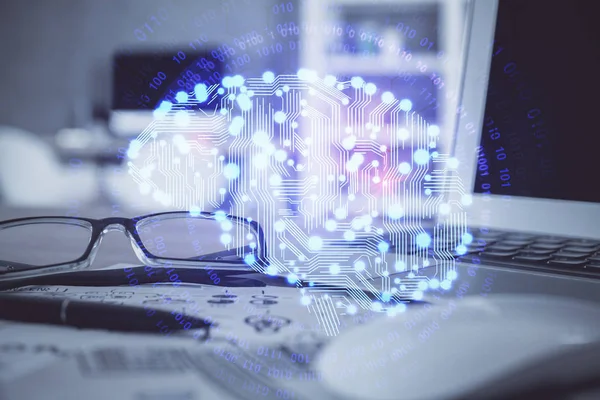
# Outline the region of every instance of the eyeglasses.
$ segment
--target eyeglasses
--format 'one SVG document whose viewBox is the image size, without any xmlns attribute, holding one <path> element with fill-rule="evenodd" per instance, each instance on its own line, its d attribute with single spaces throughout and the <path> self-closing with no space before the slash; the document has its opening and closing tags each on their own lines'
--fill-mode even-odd
<svg viewBox="0 0 600 400">
<path fill-rule="evenodd" d="M 265 267 L 267 258 L 264 234 L 259 224 L 251 219 L 228 215 L 221 211 L 196 213 L 183 211 L 158 213 L 132 218 L 113 218 L 97 219 L 66 217 L 36 217 L 16 219 L 0 222 L 0 280 L 8 280 L 46 275 L 88 268 L 92 264 L 104 234 L 111 231 L 121 231 L 129 237 L 134 251 L 141 262 L 147 266 L 162 267 L 177 265 L 191 268 L 206 265 L 244 270 L 251 268 Z"/>
</svg>

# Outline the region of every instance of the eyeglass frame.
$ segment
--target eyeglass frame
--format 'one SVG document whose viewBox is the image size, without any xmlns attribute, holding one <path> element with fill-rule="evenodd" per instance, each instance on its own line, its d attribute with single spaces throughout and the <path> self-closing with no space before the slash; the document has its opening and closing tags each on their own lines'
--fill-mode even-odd
<svg viewBox="0 0 600 400">
<path fill-rule="evenodd" d="M 227 214 L 220 211 L 191 213 L 187 211 L 168 211 L 138 216 L 133 218 L 113 217 L 98 219 L 80 217 L 58 216 L 47 216 L 29 217 L 0 221 L 0 231 L 13 226 L 22 226 L 21 222 L 38 220 L 42 223 L 47 222 L 61 223 L 81 221 L 83 223 L 75 224 L 87 229 L 91 228 L 91 235 L 86 249 L 81 256 L 74 260 L 70 261 L 40 266 L 36 266 L 22 263 L 0 260 L 4 265 L 0 265 L 0 281 L 47 275 L 76 270 L 83 270 L 88 268 L 92 265 L 104 234 L 113 230 L 115 226 L 130 239 L 133 250 L 140 261 L 145 265 L 155 267 L 162 267 L 166 265 L 196 266 L 200 263 L 208 263 L 215 266 L 222 266 L 245 265 L 249 268 L 245 261 L 233 260 L 195 260 L 188 258 L 180 258 L 162 257 L 154 255 L 145 247 L 139 234 L 137 224 L 141 221 L 154 217 L 173 215 L 173 219 L 183 216 L 194 218 L 211 219 L 224 218 L 236 223 L 248 226 L 257 236 L 257 245 L 255 249 L 255 262 L 263 267 L 267 265 L 267 248 L 264 233 L 258 222 L 251 219 Z M 14 266 L 26 267 L 26 270 L 14 270 Z M 84 225 L 83 222 L 87 223 L 91 226 Z M 243 268 L 234 268 L 239 271 Z M 10 275 L 5 277 L 1 275 Z"/>
</svg>

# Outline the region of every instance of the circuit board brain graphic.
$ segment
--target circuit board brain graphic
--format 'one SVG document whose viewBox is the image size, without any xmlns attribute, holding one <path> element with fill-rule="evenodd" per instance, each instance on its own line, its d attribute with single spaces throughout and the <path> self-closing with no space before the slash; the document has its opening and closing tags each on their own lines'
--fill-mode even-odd
<svg viewBox="0 0 600 400">
<path fill-rule="evenodd" d="M 301 285 L 302 302 L 309 306 L 319 307 L 321 318 L 335 319 L 336 313 L 354 313 L 359 307 L 392 312 L 402 310 L 407 299 L 419 298 L 427 288 L 449 289 L 456 276 L 453 254 L 464 252 L 471 239 L 467 232 L 465 206 L 470 204 L 456 171 L 457 161 L 439 151 L 440 128 L 427 122 L 413 110 L 410 102 L 357 77 L 342 80 L 330 75 L 319 77 L 313 71 L 302 69 L 295 75 L 275 75 L 269 71 L 257 78 L 225 77 L 219 85 L 198 84 L 193 92 L 177 94 L 177 103 L 163 102 L 155 112 L 155 121 L 130 144 L 129 151 L 129 172 L 143 194 L 151 196 L 165 207 L 182 210 L 219 210 L 257 220 L 265 232 L 269 253 L 268 266 L 247 262 L 260 273 L 285 275 L 291 284 Z M 452 191 L 462 194 L 463 202 L 448 202 Z M 367 297 L 361 289 L 366 288 L 375 294 Z M 438 213 L 445 218 L 431 222 Z"/>
</svg>

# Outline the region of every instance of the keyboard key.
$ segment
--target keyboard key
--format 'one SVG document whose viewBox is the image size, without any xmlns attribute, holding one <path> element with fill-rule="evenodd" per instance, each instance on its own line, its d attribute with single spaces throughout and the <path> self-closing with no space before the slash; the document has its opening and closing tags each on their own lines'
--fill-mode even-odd
<svg viewBox="0 0 600 400">
<path fill-rule="evenodd" d="M 570 252 L 561 250 L 553 254 L 555 258 L 576 259 L 581 259 L 583 260 L 588 258 L 589 257 L 589 253 L 582 253 Z"/>
<path fill-rule="evenodd" d="M 559 259 L 553 259 L 547 262 L 548 265 L 551 265 L 565 267 L 578 267 L 583 266 L 586 264 L 586 260 L 568 259 L 563 259 L 557 258 Z"/>
<path fill-rule="evenodd" d="M 600 273 L 600 262 L 591 262 L 593 263 L 588 262 L 584 267 L 586 270 L 590 270 L 593 272 L 595 272 Z"/>
<path fill-rule="evenodd" d="M 509 246 L 524 247 L 533 243 L 533 241 L 531 240 L 514 240 L 510 239 L 508 240 L 503 240 L 498 242 L 497 244 L 500 245 Z"/>
<path fill-rule="evenodd" d="M 533 249 L 548 250 L 552 250 L 556 251 L 562 248 L 564 246 L 561 244 L 541 243 L 534 243 L 530 245 L 527 247 Z"/>
<path fill-rule="evenodd" d="M 511 259 L 518 254 L 517 251 L 484 251 L 479 255 L 480 259 L 484 260 L 485 259 Z"/>
<path fill-rule="evenodd" d="M 514 260 L 523 261 L 533 262 L 538 263 L 538 262 L 546 264 L 546 260 L 547 261 L 551 259 L 551 255 L 522 255 L 520 254 L 513 257 Z"/>
<path fill-rule="evenodd" d="M 535 240 L 536 243 L 555 244 L 562 244 L 566 242 L 567 240 L 568 239 L 564 238 L 549 236 L 540 236 L 542 237 L 537 237 Z"/>
<path fill-rule="evenodd" d="M 540 249 L 536 249 L 526 248 L 519 251 L 519 255 L 531 256 L 550 255 L 556 252 L 554 251 L 556 250 Z"/>
<path fill-rule="evenodd" d="M 495 245 L 488 246 L 486 247 L 486 251 L 490 251 L 511 252 L 519 250 L 523 249 L 522 248 L 522 246 L 507 245 L 499 244 L 493 244 Z"/>
<path fill-rule="evenodd" d="M 590 257 L 589 256 L 587 260 L 593 262 L 600 262 L 600 255 L 594 255 Z"/>
<path fill-rule="evenodd" d="M 561 250 L 576 252 L 585 253 L 590 253 L 597 252 L 600 248 L 598 247 L 592 247 L 576 246 L 572 246 L 570 245 L 565 247 Z"/>
<path fill-rule="evenodd" d="M 581 246 L 590 247 L 600 247 L 600 241 L 596 240 L 586 239 L 573 239 L 566 241 L 567 245 Z"/>
</svg>

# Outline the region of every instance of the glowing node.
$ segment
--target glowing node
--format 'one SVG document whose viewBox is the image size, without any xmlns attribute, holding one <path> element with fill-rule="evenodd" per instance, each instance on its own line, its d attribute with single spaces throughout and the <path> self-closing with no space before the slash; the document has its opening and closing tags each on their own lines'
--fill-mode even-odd
<svg viewBox="0 0 600 400">
<path fill-rule="evenodd" d="M 387 214 L 390 219 L 396 220 L 401 218 L 404 216 L 404 212 L 403 208 L 401 204 L 394 204 L 390 206 L 389 206 L 387 210 Z"/>
<path fill-rule="evenodd" d="M 274 121 L 280 124 L 284 123 L 286 119 L 286 114 L 280 111 L 276 111 L 273 117 Z"/>
<path fill-rule="evenodd" d="M 408 174 L 411 170 L 411 165 L 406 162 L 404 162 L 399 165 L 398 170 L 400 173 L 405 175 Z"/>
<path fill-rule="evenodd" d="M 354 267 L 355 271 L 360 272 L 364 271 L 366 267 L 365 263 L 363 261 L 359 260 L 354 263 Z"/>
<path fill-rule="evenodd" d="M 276 174 L 275 174 L 270 177 L 269 181 L 272 186 L 277 186 L 281 185 L 282 181 L 282 177 L 280 175 Z"/>
<path fill-rule="evenodd" d="M 424 194 L 428 196 L 432 194 L 432 190 L 428 188 L 426 190 L 425 188 Z"/>
<path fill-rule="evenodd" d="M 188 113 L 184 110 L 181 110 L 176 112 L 174 117 L 175 121 L 176 124 L 181 127 L 185 127 L 189 125 L 190 121 L 190 117 Z"/>
<path fill-rule="evenodd" d="M 343 98 L 341 102 L 342 102 L 343 105 L 347 105 L 349 104 L 349 100 L 347 98 Z"/>
<path fill-rule="evenodd" d="M 397 132 L 398 138 L 399 140 L 404 141 L 410 138 L 410 133 L 408 129 L 404 128 L 400 128 Z"/>
<path fill-rule="evenodd" d="M 360 77 L 356 76 L 351 78 L 351 86 L 357 89 L 361 88 L 364 85 L 365 81 Z"/>
<path fill-rule="evenodd" d="M 233 180 L 238 178 L 240 175 L 240 169 L 238 165 L 233 163 L 232 163 L 225 165 L 223 172 L 224 176 L 229 180 Z"/>
<path fill-rule="evenodd" d="M 351 304 L 352 305 L 347 306 L 346 311 L 348 314 L 352 315 L 356 314 L 357 310 L 357 307 L 355 305 Z"/>
<path fill-rule="evenodd" d="M 221 223 L 221 229 L 224 231 L 229 231 L 232 229 L 233 225 L 231 221 L 230 220 L 226 220 L 222 222 Z"/>
<path fill-rule="evenodd" d="M 264 131 L 258 130 L 253 134 L 252 139 L 253 143 L 260 147 L 264 147 L 270 144 L 270 138 L 268 133 Z"/>
<path fill-rule="evenodd" d="M 451 287 L 451 281 L 449 280 L 445 280 L 440 283 L 440 287 L 445 290 L 449 290 Z"/>
<path fill-rule="evenodd" d="M 188 93 L 181 91 L 176 94 L 175 99 L 176 99 L 178 103 L 186 103 L 189 99 Z"/>
<path fill-rule="evenodd" d="M 301 299 L 301 304 L 307 306 L 311 304 L 311 300 L 310 297 L 306 296 L 302 296 Z"/>
<path fill-rule="evenodd" d="M 429 246 L 431 243 L 431 238 L 427 233 L 421 232 L 423 233 L 419 233 L 416 237 L 416 242 L 417 246 L 424 248 Z"/>
<path fill-rule="evenodd" d="M 284 85 L 282 89 L 283 89 L 284 92 L 289 92 L 290 88 L 289 85 Z"/>
<path fill-rule="evenodd" d="M 452 281 L 457 279 L 458 275 L 456 271 L 454 270 L 450 270 L 452 271 L 448 271 L 447 276 L 448 279 Z"/>
<path fill-rule="evenodd" d="M 334 220 L 327 220 L 325 224 L 325 226 L 326 230 L 332 232 L 336 230 L 337 228 L 337 222 Z"/>
<path fill-rule="evenodd" d="M 413 299 L 416 300 L 422 300 L 423 298 L 423 292 L 421 291 L 415 291 L 412 296 Z"/>
<path fill-rule="evenodd" d="M 281 220 L 279 220 L 274 223 L 274 228 L 276 232 L 280 232 L 280 233 L 285 231 L 286 227 L 285 221 Z"/>
<path fill-rule="evenodd" d="M 251 109 L 252 107 L 252 102 L 246 93 L 242 93 L 237 96 L 237 103 L 239 107 L 242 111 L 247 111 Z"/>
<path fill-rule="evenodd" d="M 329 268 L 329 270 L 332 275 L 336 275 L 340 273 L 341 269 L 339 265 L 337 264 L 332 264 Z"/>
<path fill-rule="evenodd" d="M 377 302 L 373 302 L 371 306 L 373 311 L 378 312 L 380 312 L 381 311 L 383 307 L 381 303 Z"/>
<path fill-rule="evenodd" d="M 269 84 L 274 82 L 275 78 L 275 74 L 274 73 L 270 71 L 267 71 L 263 73 L 262 78 L 264 82 Z"/>
<path fill-rule="evenodd" d="M 317 236 L 314 236 L 309 238 L 308 245 L 309 249 L 313 251 L 317 251 L 321 250 L 323 246 L 323 239 Z"/>
<path fill-rule="evenodd" d="M 431 175 L 427 174 L 426 176 L 425 174 L 424 180 L 427 181 L 431 181 L 432 178 Z"/>
<path fill-rule="evenodd" d="M 439 209 L 439 211 L 440 213 L 445 215 L 450 213 L 451 209 L 450 205 L 446 203 L 442 203 L 444 204 L 440 204 Z"/>
<path fill-rule="evenodd" d="M 205 84 L 200 83 L 200 84 L 195 85 L 194 90 L 195 96 L 197 101 L 201 103 L 205 102 L 208 98 L 208 94 L 207 87 Z"/>
<path fill-rule="evenodd" d="M 332 87 L 335 85 L 337 81 L 335 76 L 331 75 L 326 75 L 323 80 L 324 84 L 328 86 Z"/>
<path fill-rule="evenodd" d="M 281 89 L 277 89 L 275 93 L 276 95 L 276 96 L 280 97 L 284 94 L 283 93 Z"/>
<path fill-rule="evenodd" d="M 232 136 L 236 136 L 239 135 L 242 129 L 245 124 L 245 122 L 244 118 L 240 116 L 237 116 L 233 118 L 231 123 L 229 127 L 229 132 Z"/>
<path fill-rule="evenodd" d="M 434 278 L 429 283 L 429 287 L 434 290 L 439 288 L 440 284 L 439 280 Z"/>
<path fill-rule="evenodd" d="M 201 213 L 201 209 L 197 206 L 191 206 L 189 212 L 190 216 L 195 217 L 199 216 Z"/>
<path fill-rule="evenodd" d="M 288 275 L 287 278 L 288 283 L 293 284 L 295 284 L 298 280 L 298 276 L 296 274 L 292 273 Z"/>
<path fill-rule="evenodd" d="M 430 155 L 428 151 L 423 149 L 417 149 L 413 154 L 413 160 L 416 164 L 420 165 L 424 165 L 428 164 L 430 157 Z"/>
<path fill-rule="evenodd" d="M 450 158 L 447 160 L 447 164 L 448 168 L 453 169 L 457 169 L 459 165 L 459 162 L 457 158 Z"/>
<path fill-rule="evenodd" d="M 472 234 L 468 233 L 464 233 L 462 236 L 462 242 L 466 245 L 470 244 L 473 242 L 473 238 Z"/>
<path fill-rule="evenodd" d="M 470 194 L 466 194 L 461 197 L 461 203 L 466 206 L 467 206 L 471 205 L 473 200 L 471 195 Z"/>
<path fill-rule="evenodd" d="M 418 286 L 417 284 L 419 290 L 421 291 L 425 291 L 428 287 L 428 283 L 426 281 L 422 280 L 423 281 L 419 281 Z"/>
<path fill-rule="evenodd" d="M 430 125 L 427 129 L 427 134 L 430 136 L 435 137 L 439 135 L 440 134 L 440 130 L 439 126 L 435 125 Z"/>
<path fill-rule="evenodd" d="M 378 244 L 378 250 L 383 253 L 384 253 L 388 251 L 390 246 L 389 245 L 387 242 L 383 242 L 383 241 Z"/>
<path fill-rule="evenodd" d="M 346 231 L 345 231 L 343 236 L 346 241 L 354 241 L 356 238 L 355 232 L 351 231 L 352 230 L 348 230 Z"/>
<path fill-rule="evenodd" d="M 352 136 L 345 137 L 342 141 L 342 147 L 347 150 L 351 150 L 355 147 L 356 143 L 356 136 L 350 135 Z"/>
<path fill-rule="evenodd" d="M 377 89 L 376 85 L 372 83 L 367 83 L 364 88 L 364 90 L 365 94 L 369 95 L 373 95 L 376 93 Z"/>
<path fill-rule="evenodd" d="M 458 255 L 463 255 L 467 253 L 467 249 L 465 245 L 461 244 L 462 245 L 458 245 L 455 250 Z"/>
<path fill-rule="evenodd" d="M 387 91 L 382 94 L 381 99 L 382 102 L 387 104 L 391 104 L 395 99 L 395 98 L 394 94 L 388 91 Z"/>
<path fill-rule="evenodd" d="M 400 109 L 404 111 L 409 111 L 412 109 L 413 105 L 412 101 L 408 99 L 402 99 L 399 104 Z"/>
<path fill-rule="evenodd" d="M 226 194 L 226 190 L 225 188 L 221 188 L 220 187 L 219 192 L 221 195 L 225 195 Z"/>
<path fill-rule="evenodd" d="M 241 75 L 235 75 L 232 79 L 232 85 L 235 86 L 240 87 L 244 84 L 245 80 Z"/>
<path fill-rule="evenodd" d="M 230 244 L 232 240 L 232 236 L 229 234 L 225 233 L 220 236 L 220 240 L 222 244 L 226 245 Z"/>
</svg>

